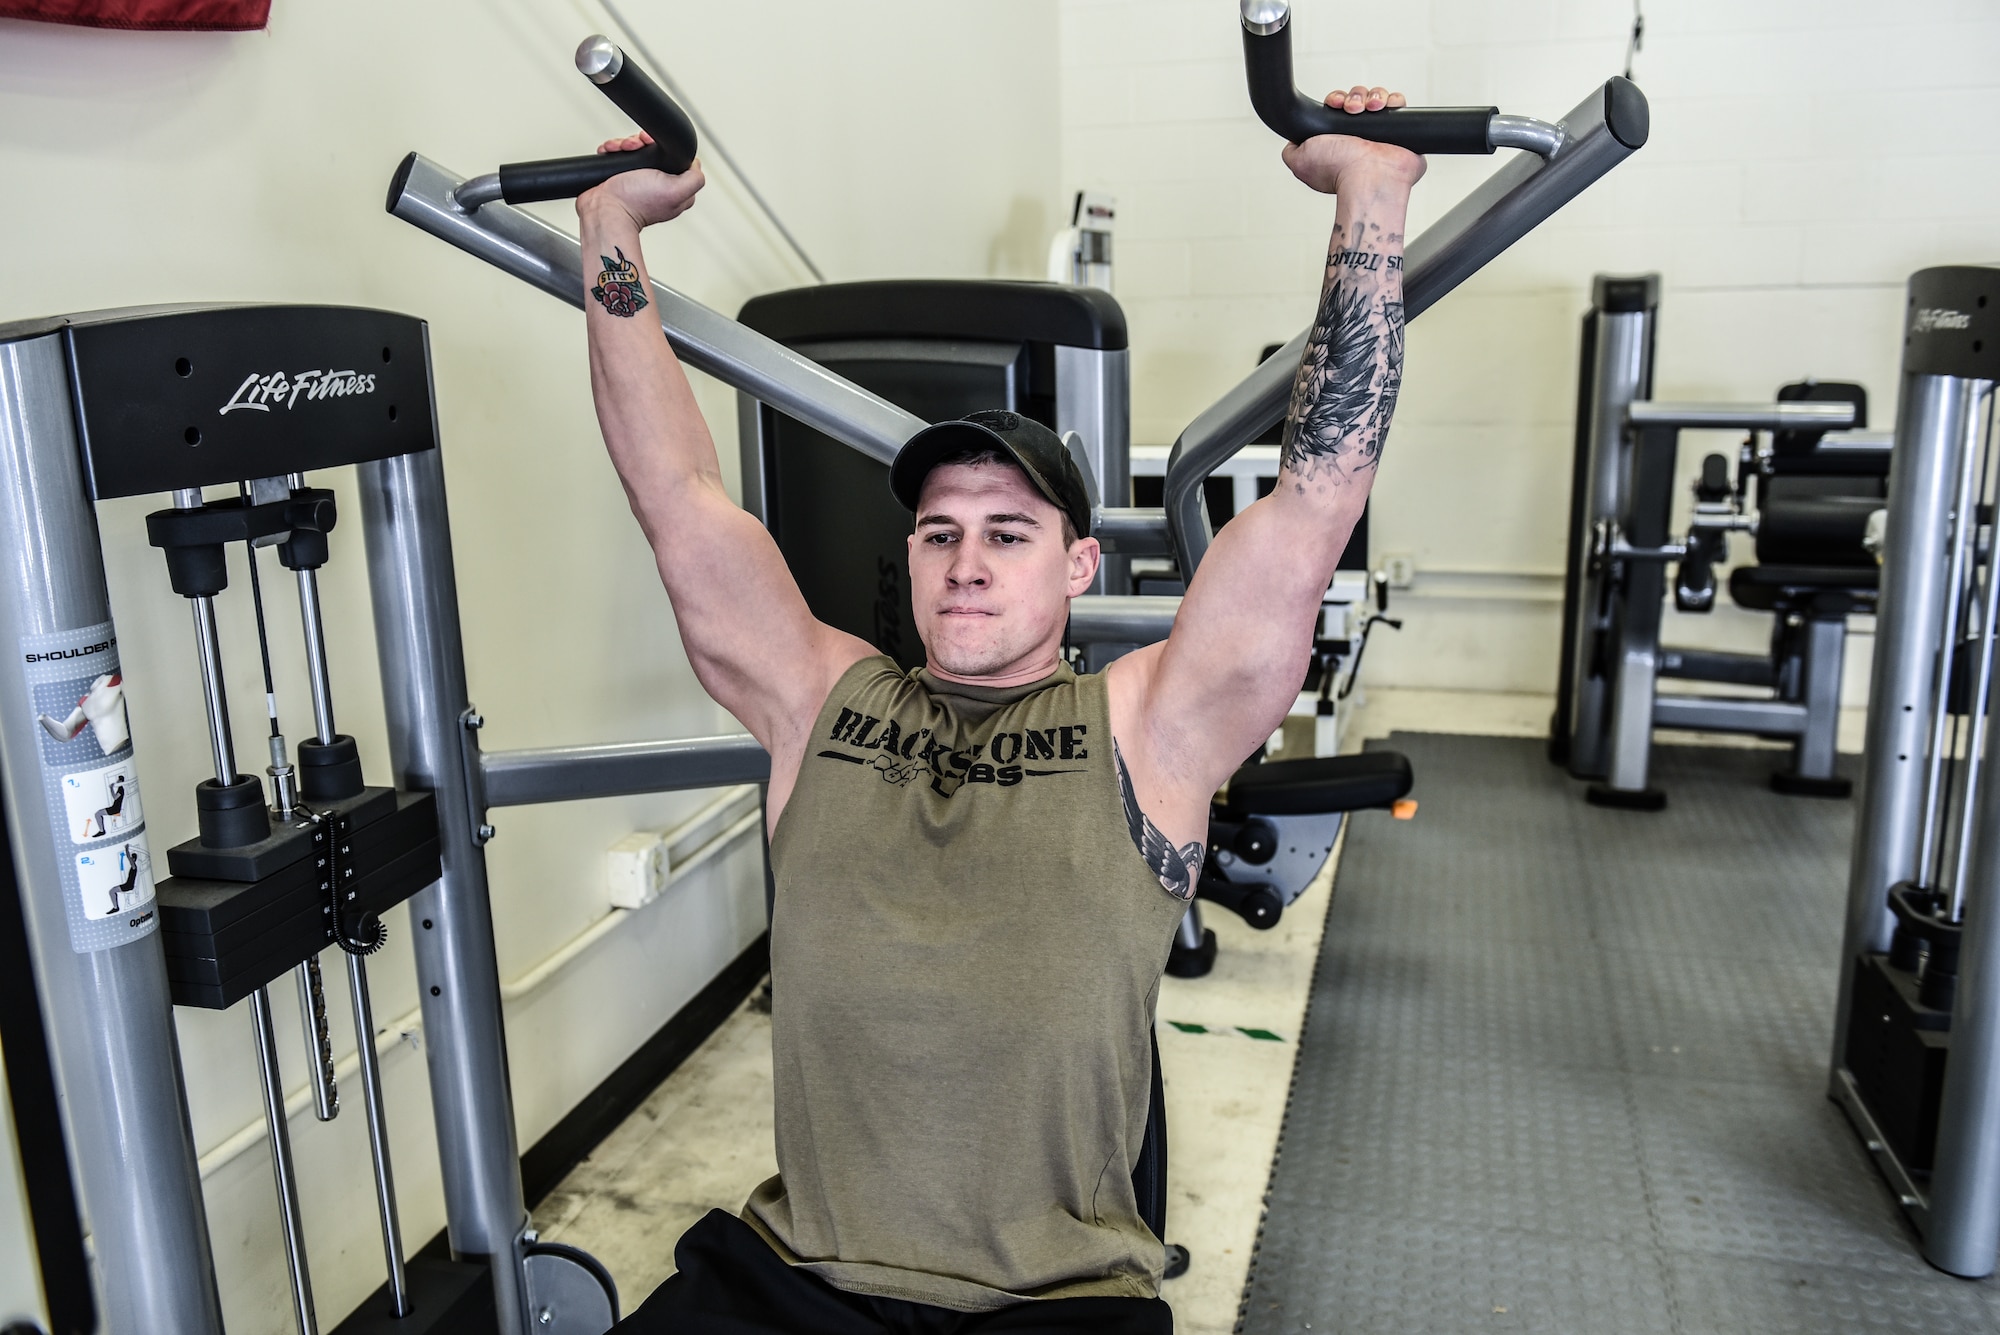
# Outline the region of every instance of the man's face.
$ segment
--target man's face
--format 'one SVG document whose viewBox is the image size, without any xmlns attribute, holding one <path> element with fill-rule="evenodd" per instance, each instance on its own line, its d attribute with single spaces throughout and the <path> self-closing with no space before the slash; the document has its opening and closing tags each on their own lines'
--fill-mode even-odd
<svg viewBox="0 0 2000 1335">
<path fill-rule="evenodd" d="M 932 665 L 957 678 L 999 676 L 1044 666 L 1060 644 L 1070 599 L 1087 589 L 1098 565 L 1098 543 L 1089 537 L 1065 546 L 1060 513 L 1015 466 L 996 464 L 946 464 L 933 469 L 923 484 L 909 550 L 912 604 L 917 627 Z"/>
</svg>

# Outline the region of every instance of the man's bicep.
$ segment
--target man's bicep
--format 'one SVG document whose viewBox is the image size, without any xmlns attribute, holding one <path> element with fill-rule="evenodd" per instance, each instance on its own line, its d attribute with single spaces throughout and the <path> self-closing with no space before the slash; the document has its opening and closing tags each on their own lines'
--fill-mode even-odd
<svg viewBox="0 0 2000 1335">
<path fill-rule="evenodd" d="M 1219 783 L 1282 723 L 1304 682 L 1322 599 L 1352 526 L 1273 494 L 1238 514 L 1217 536 L 1193 579 L 1152 677 L 1147 723 L 1167 754 L 1178 753 L 1198 781 Z"/>
<path fill-rule="evenodd" d="M 864 641 L 831 628 L 814 617 L 770 533 L 753 517 L 719 493 L 685 509 L 684 522 L 655 543 L 660 571 L 672 601 L 682 642 L 703 688 L 764 742 L 810 724 L 833 681 L 850 665 L 874 651 Z"/>
</svg>

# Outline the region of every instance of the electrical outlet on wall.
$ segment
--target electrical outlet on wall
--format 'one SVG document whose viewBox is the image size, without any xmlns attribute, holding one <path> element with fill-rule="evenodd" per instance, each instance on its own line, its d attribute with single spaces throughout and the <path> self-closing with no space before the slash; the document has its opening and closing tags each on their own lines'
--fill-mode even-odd
<svg viewBox="0 0 2000 1335">
<path fill-rule="evenodd" d="M 643 832 L 629 835 L 612 846 L 607 855 L 607 876 L 610 905 L 615 908 L 636 909 L 656 898 L 664 887 L 668 870 L 666 846 L 658 832 Z"/>
<path fill-rule="evenodd" d="M 1390 587 L 1399 589 L 1408 588 L 1414 583 L 1415 563 L 1413 556 L 1406 554 L 1390 554 L 1383 557 L 1381 568 L 1387 577 Z"/>
</svg>

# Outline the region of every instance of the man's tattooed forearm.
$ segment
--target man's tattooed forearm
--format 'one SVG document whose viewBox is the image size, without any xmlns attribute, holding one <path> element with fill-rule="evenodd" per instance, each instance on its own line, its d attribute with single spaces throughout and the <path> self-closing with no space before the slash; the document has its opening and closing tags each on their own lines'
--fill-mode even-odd
<svg viewBox="0 0 2000 1335">
<path fill-rule="evenodd" d="M 1377 465 L 1399 392 L 1403 357 L 1404 319 L 1400 280 L 1402 255 L 1365 245 L 1341 246 L 1328 256 L 1329 281 L 1301 362 L 1285 426 L 1281 463 L 1301 483 L 1324 474 L 1336 484 Z M 1391 235 L 1383 241 L 1399 244 L 1401 237 Z"/>
<path fill-rule="evenodd" d="M 648 301 L 637 265 L 624 256 L 621 248 L 614 247 L 615 258 L 600 256 L 603 268 L 590 294 L 612 315 L 629 319 L 647 305 Z"/>
</svg>

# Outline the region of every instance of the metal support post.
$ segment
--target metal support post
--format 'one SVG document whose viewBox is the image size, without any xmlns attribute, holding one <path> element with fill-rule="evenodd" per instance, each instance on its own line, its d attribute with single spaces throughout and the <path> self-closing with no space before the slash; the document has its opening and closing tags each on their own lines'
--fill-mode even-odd
<svg viewBox="0 0 2000 1335">
<path fill-rule="evenodd" d="M 1845 618 L 1809 618 L 1805 627 L 1804 698 L 1807 726 L 1794 745 L 1793 773 L 1803 778 L 1833 779 L 1837 745 L 1846 630 Z"/>
<path fill-rule="evenodd" d="M 1648 786 L 1666 583 L 1666 568 L 1659 561 L 1627 559 L 1600 576 L 1615 587 L 1607 657 L 1612 679 L 1605 739 L 1605 781 L 1588 790 L 1587 799 L 1597 804 L 1656 809 L 1664 804 L 1664 795 Z M 1625 451 L 1620 486 L 1618 525 L 1632 546 L 1657 547 L 1667 542 L 1679 427 L 1649 426 L 1624 428 L 1634 438 Z"/>
<path fill-rule="evenodd" d="M 1569 556 L 1565 593 L 1562 681 L 1554 729 L 1567 744 L 1567 769 L 1576 778 L 1602 778 L 1608 767 L 1607 725 L 1612 679 L 1598 655 L 1601 639 L 1610 632 L 1609 600 L 1603 596 L 1609 569 L 1591 570 L 1588 558 L 1590 535 L 1599 524 L 1618 520 L 1623 509 L 1621 497 L 1629 467 L 1625 419 L 1630 403 L 1650 394 L 1653 334 L 1657 311 L 1658 277 L 1616 278 L 1600 275 L 1595 281 L 1588 339 L 1590 363 L 1578 421 L 1580 458 L 1574 473 Z"/>
<path fill-rule="evenodd" d="M 0 782 L 19 892 L 64 1110 L 64 1127 L 92 1236 L 92 1266 L 104 1335 L 219 1335 L 222 1323 L 163 954 L 151 906 L 107 918 L 85 919 L 72 844 L 46 801 L 45 787 L 64 767 L 44 762 L 46 733 L 36 716 L 61 704 L 36 685 L 117 670 L 117 649 L 94 513 L 85 483 L 62 336 L 50 334 L 0 344 L 0 642 L 11 649 L 0 668 Z M 65 663 L 30 665 L 20 649 L 38 641 L 66 657 Z"/>
<path fill-rule="evenodd" d="M 1198 901 L 1190 901 L 1187 909 L 1176 930 L 1176 945 L 1188 950 L 1197 951 L 1204 946 L 1205 937 Z"/>
<path fill-rule="evenodd" d="M 501 1335 L 530 1335 L 530 1324 L 520 1247 L 529 1219 L 523 1200 L 485 862 L 472 812 L 483 809 L 476 760 L 468 754 L 464 721 L 469 707 L 441 458 L 431 450 L 358 466 L 372 598 L 392 761 L 398 786 L 435 793 L 440 827 L 443 878 L 411 900 L 411 922 L 424 922 L 414 941 L 451 1248 L 458 1256 L 483 1258 L 491 1267 Z"/>
<path fill-rule="evenodd" d="M 1955 592 L 1946 586 L 1950 515 L 1975 400 L 1975 383 L 1951 376 L 1905 375 L 1901 393 L 1887 503 L 1887 542 L 1883 554 L 1862 776 L 1856 818 L 1831 1065 L 1837 1071 L 1844 1065 L 1848 1033 L 1848 1011 L 1856 964 L 1862 955 L 1886 950 L 1894 927 L 1886 897 L 1893 884 L 1919 879 L 1932 703 L 1948 602 Z"/>
<path fill-rule="evenodd" d="M 1970 789 L 1984 769 L 1986 781 L 1978 792 L 1979 817 L 1969 857 L 1958 869 L 1951 900 L 1962 925 L 1958 987 L 1953 1012 L 1951 1046 L 1944 1077 L 1925 1252 L 1932 1265 L 1965 1278 L 1984 1278 L 1994 1273 L 2000 1241 L 2000 785 L 1977 744 L 1995 735 L 1986 726 L 1986 688 L 1990 685 L 2000 553 L 1988 548 L 1986 613 L 1981 629 L 1977 684 L 1968 698 L 1975 746 L 1968 755 L 1966 783 Z M 1967 455 L 1983 456 L 1976 405 L 1967 422 Z M 1993 412 L 1994 381 L 1976 382 Z"/>
<path fill-rule="evenodd" d="M 1103 507 L 1131 507 L 1129 444 L 1129 351 L 1123 348 L 1108 350 L 1057 345 L 1053 350 L 1056 375 L 1056 430 L 1059 435 L 1074 431 L 1079 436 Z M 1130 594 L 1129 557 L 1119 552 L 1105 552 L 1091 592 L 1102 594 Z"/>
</svg>

